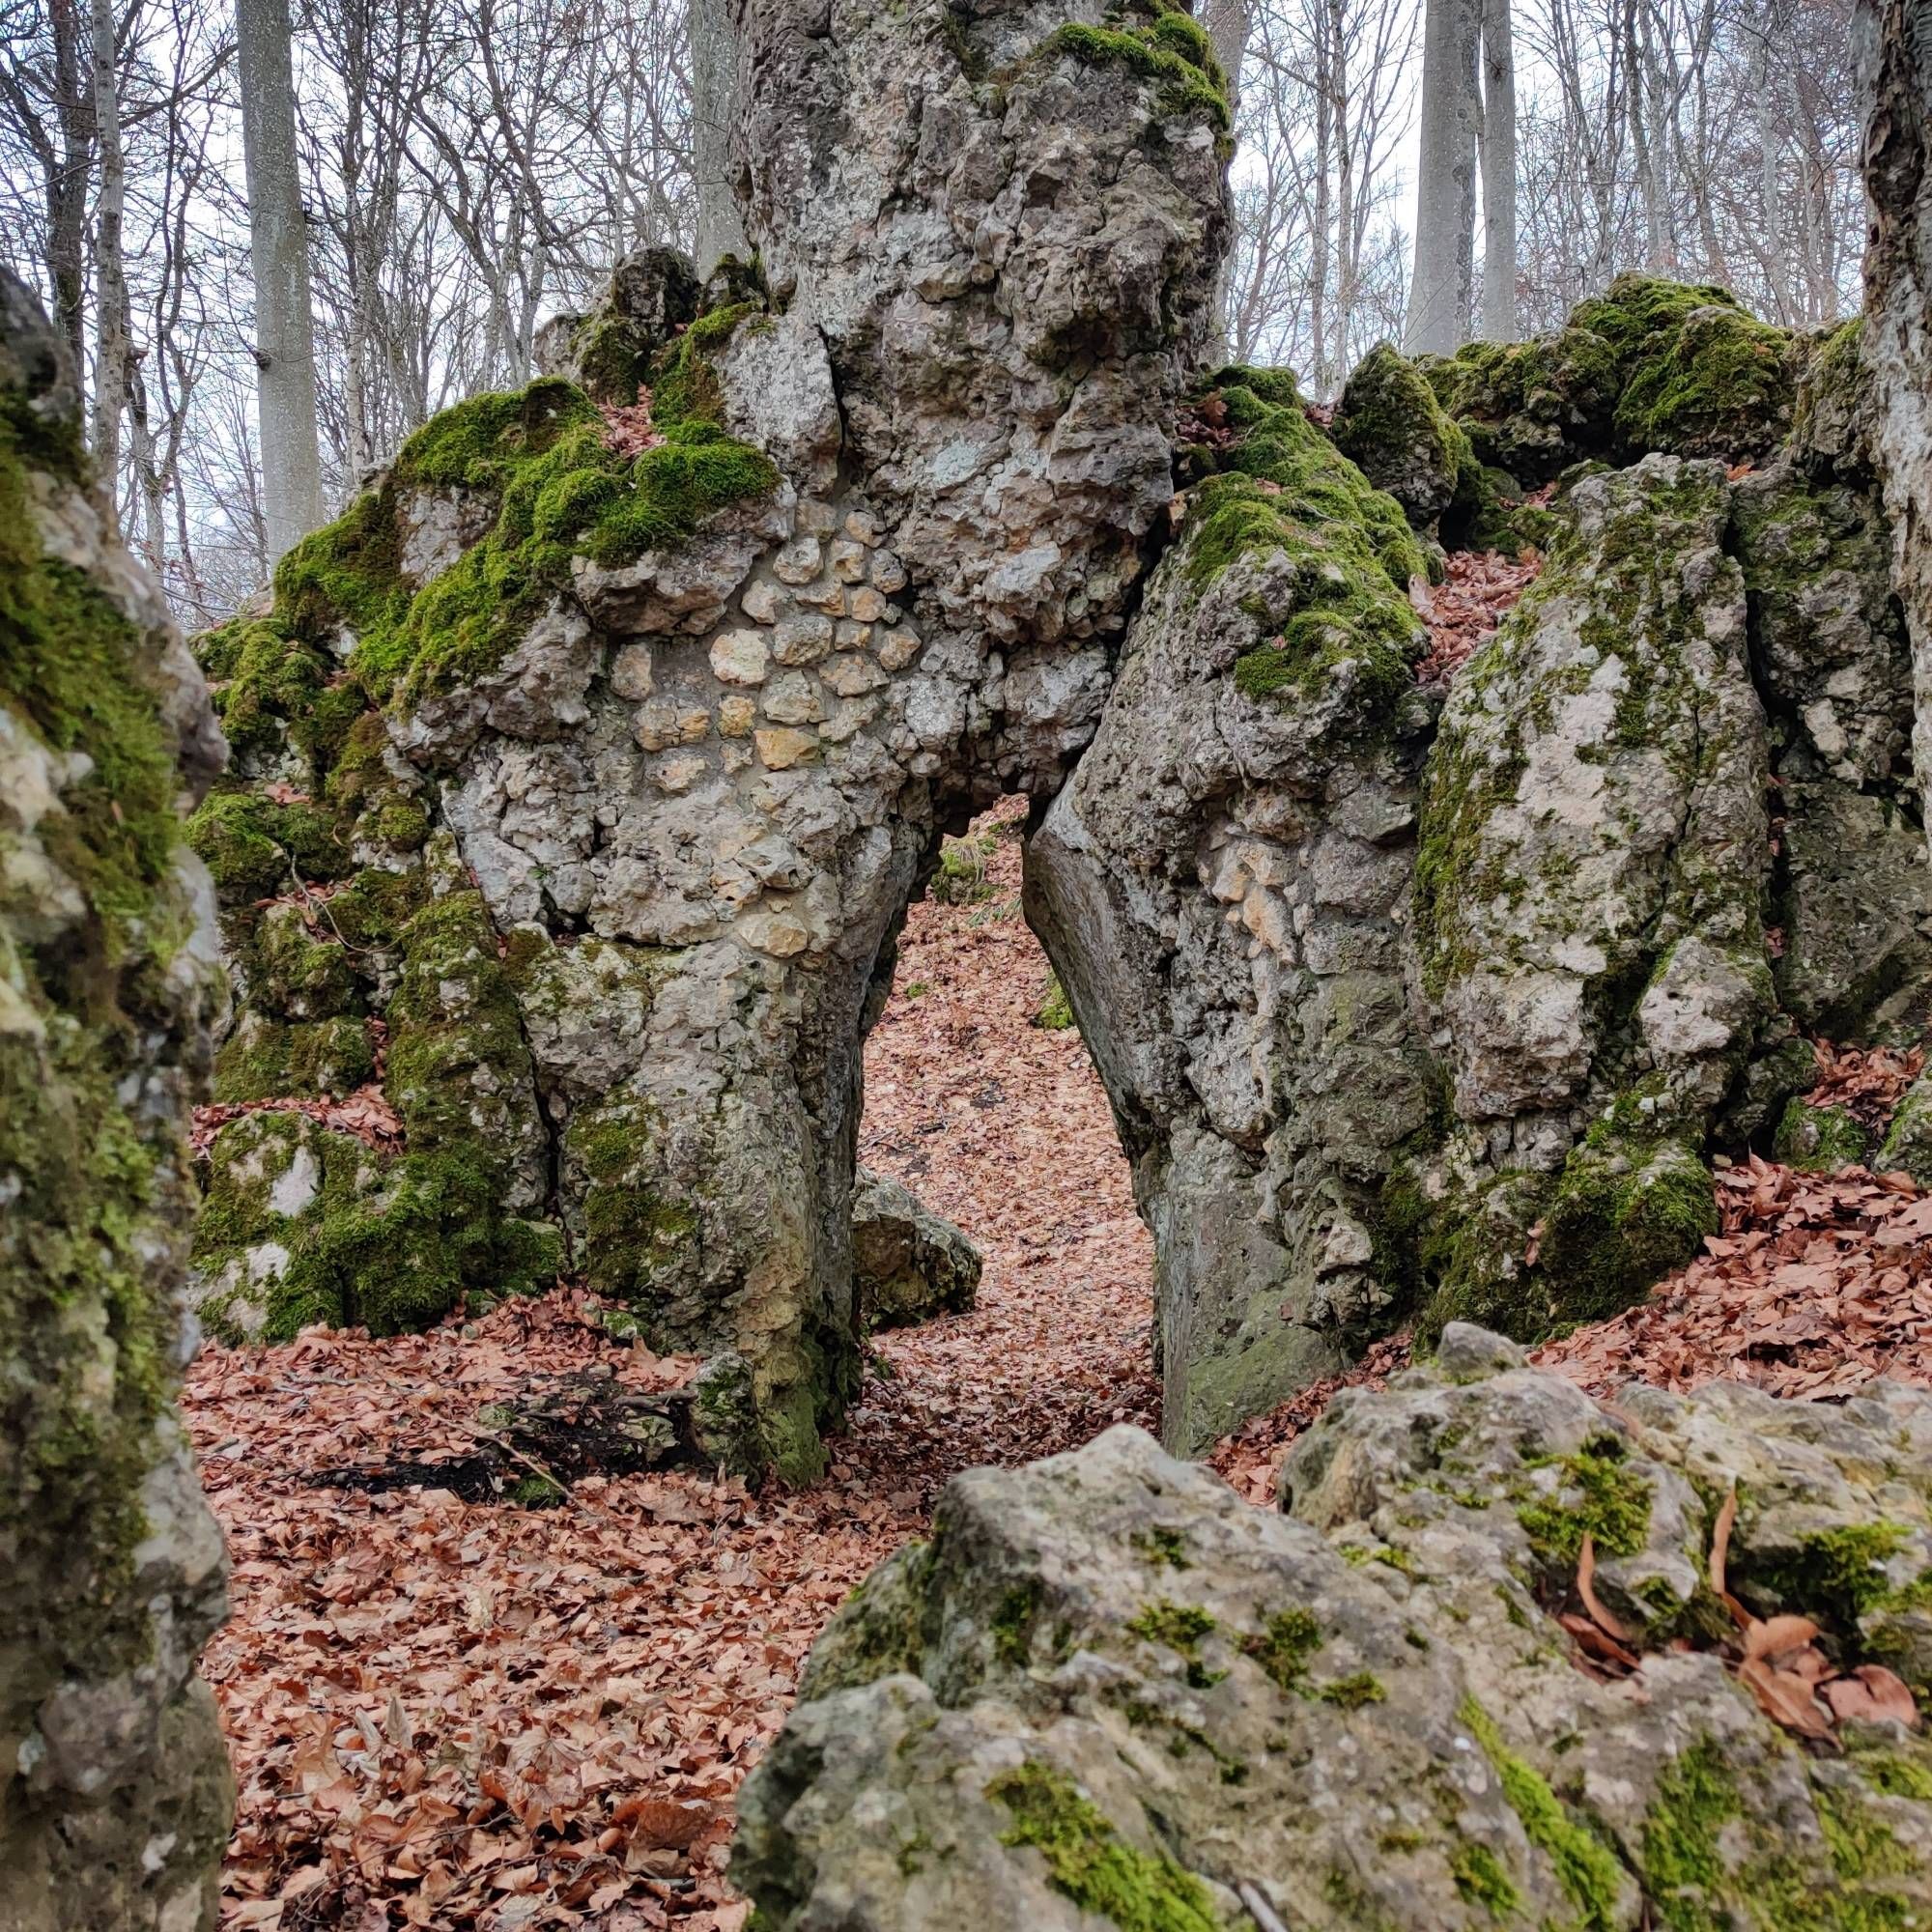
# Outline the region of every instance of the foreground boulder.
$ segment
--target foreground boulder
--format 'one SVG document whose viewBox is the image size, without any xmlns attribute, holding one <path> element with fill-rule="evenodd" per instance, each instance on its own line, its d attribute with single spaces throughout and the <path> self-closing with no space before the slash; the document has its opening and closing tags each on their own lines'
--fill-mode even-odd
<svg viewBox="0 0 1932 1932">
<path fill-rule="evenodd" d="M 13 1932 L 190 1932 L 215 1923 L 215 1873 L 228 1832 L 233 1791 L 212 1694 L 193 1673 L 199 1648 L 225 1613 L 223 1542 L 200 1493 L 172 1399 L 194 1340 L 177 1303 L 195 1196 L 185 1127 L 208 1076 L 211 1027 L 223 998 L 208 876 L 180 841 L 179 807 L 204 789 L 223 756 L 204 683 L 169 620 L 159 590 L 120 545 L 81 461 L 79 395 L 58 339 L 20 282 L 0 270 L 0 1920 Z"/>
<path fill-rule="evenodd" d="M 1129 1428 L 1026 1469 L 966 1473 L 942 1497 L 932 1535 L 872 1573 L 811 1653 L 798 1708 L 743 1792 L 732 1873 L 772 1927 L 888 1932 L 947 1924 L 1201 1932 L 1251 1923 L 1315 1927 L 1909 1927 L 1932 1918 L 1932 1749 L 1895 1720 L 1841 1723 L 1836 1752 L 1808 1756 L 1760 1708 L 1714 1645 L 1730 1622 L 1703 1584 L 1714 1518 L 1733 1483 L 1740 1498 L 1726 1580 L 1752 1613 L 1814 1618 L 1835 1669 L 1881 1658 L 1925 1694 L 1932 1648 L 1922 1579 L 1932 1555 L 1932 1395 L 1879 1383 L 1838 1411 L 1719 1386 L 1687 1400 L 1633 1389 L 1609 1411 L 1480 1330 L 1451 1326 L 1435 1372 L 1409 1371 L 1384 1394 L 1346 1391 L 1293 1452 L 1283 1475 L 1284 1514 L 1257 1511 Z M 1610 1683 L 1580 1668 L 1557 1621 L 1587 1532 L 1598 1556 L 1596 1590 L 1643 1656 L 1635 1675 Z"/>
</svg>

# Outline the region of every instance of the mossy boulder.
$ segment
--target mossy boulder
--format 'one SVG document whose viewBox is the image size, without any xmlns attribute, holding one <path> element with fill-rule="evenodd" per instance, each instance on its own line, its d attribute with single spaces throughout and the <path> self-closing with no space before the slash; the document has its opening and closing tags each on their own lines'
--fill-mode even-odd
<svg viewBox="0 0 1932 1932">
<path fill-rule="evenodd" d="M 1764 923 L 1766 747 L 1748 667 L 1743 576 L 1721 550 L 1729 504 L 1721 468 L 1653 456 L 1632 470 L 1585 479 L 1572 491 L 1576 521 L 1533 587 L 1454 685 L 1428 768 L 1415 878 L 1416 938 L 1422 986 L 1441 1016 L 1454 1074 L 1453 1120 L 1439 1167 L 1434 1253 L 1443 1264 L 1432 1321 L 1472 1315 L 1520 1334 L 1610 1313 L 1693 1253 L 1713 1212 L 1701 1156 L 1712 1123 L 1775 1008 Z"/>
<path fill-rule="evenodd" d="M 652 247 L 635 251 L 618 261 L 606 290 L 589 314 L 558 316 L 540 332 L 534 355 L 541 374 L 569 378 L 600 404 L 628 408 L 638 402 L 640 388 L 648 386 L 657 357 L 697 317 L 704 298 L 690 259 L 669 248 Z"/>
<path fill-rule="evenodd" d="M 1218 373 L 1211 389 L 1236 438 L 1188 498 L 1185 571 L 1189 583 L 1205 590 L 1239 557 L 1274 559 L 1280 585 L 1263 619 L 1273 635 L 1242 656 L 1235 668 L 1235 684 L 1249 698 L 1293 703 L 1296 694 L 1339 686 L 1353 693 L 1360 713 L 1393 711 L 1413 684 L 1412 666 L 1422 653 L 1423 632 L 1409 601 L 1409 585 L 1427 580 L 1429 559 L 1394 497 L 1379 490 L 1310 422 L 1289 371 L 1228 369 Z"/>
<path fill-rule="evenodd" d="M 1394 497 L 1416 528 L 1433 527 L 1455 497 L 1463 470 L 1474 461 L 1467 438 L 1438 401 L 1425 377 L 1389 343 L 1373 348 L 1352 370 L 1332 418 L 1329 432 L 1337 447 L 1358 467 L 1373 485 Z"/>
<path fill-rule="evenodd" d="M 7 1390 L 0 1447 L 0 1915 L 20 1932 L 90 1927 L 192 1932 L 213 1927 L 234 1790 L 212 1695 L 194 1672 L 199 1648 L 227 1614 L 223 1539 L 201 1495 L 174 1400 L 194 1339 L 178 1300 L 196 1197 L 185 1139 L 190 1105 L 205 1095 L 213 1026 L 224 1005 L 208 875 L 184 843 L 178 802 L 199 800 L 225 753 L 204 683 L 175 631 L 159 588 L 114 536 L 111 512 L 82 455 L 80 393 L 63 343 L 22 283 L 0 269 L 0 1378 Z"/>
<path fill-rule="evenodd" d="M 213 1097 L 217 1102 L 238 1103 L 287 1096 L 340 1097 L 369 1082 L 377 1070 L 374 1051 L 366 1022 L 358 1015 L 309 1022 L 281 1022 L 252 1009 L 242 1014 L 215 1059 Z"/>
<path fill-rule="evenodd" d="M 1463 430 L 1479 462 L 1534 487 L 1551 480 L 1575 464 L 1606 453 L 1620 386 L 1616 351 L 1603 336 L 1574 324 L 1554 335 L 1513 344 L 1470 342 L 1450 357 L 1423 358 L 1419 365 L 1443 409 Z"/>
<path fill-rule="evenodd" d="M 1879 1172 L 1904 1171 L 1922 1187 L 1932 1188 L 1932 1077 L 1921 1075 L 1907 1091 L 1896 1107 L 1872 1166 Z"/>
<path fill-rule="evenodd" d="M 1866 1125 L 1843 1106 L 1813 1104 L 1802 1096 L 1792 1098 L 1778 1123 L 1774 1150 L 1776 1159 L 1801 1170 L 1823 1173 L 1865 1165 L 1871 1153 L 1874 1136 Z"/>
</svg>

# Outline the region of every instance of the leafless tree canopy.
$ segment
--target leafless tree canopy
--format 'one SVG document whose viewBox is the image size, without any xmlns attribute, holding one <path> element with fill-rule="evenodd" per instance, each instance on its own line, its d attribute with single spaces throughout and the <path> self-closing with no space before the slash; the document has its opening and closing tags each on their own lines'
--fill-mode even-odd
<svg viewBox="0 0 1932 1932">
<path fill-rule="evenodd" d="M 324 495 L 330 504 L 428 415 L 456 396 L 525 380 L 540 317 L 583 302 L 613 257 L 645 242 L 693 243 L 697 216 L 683 0 L 294 0 L 294 83 L 313 306 Z M 92 437 L 117 479 L 124 525 L 156 567 L 189 623 L 223 613 L 262 580 L 269 552 L 256 438 L 258 370 L 234 20 L 223 0 L 0 0 L 0 251 L 46 296 L 89 377 Z M 1514 151 L 1517 272 L 1485 257 L 1478 222 L 1460 333 L 1550 327 L 1575 300 L 1628 267 L 1725 283 L 1769 319 L 1814 326 L 1853 305 L 1861 232 L 1849 0 L 1517 0 L 1485 27 L 1483 159 Z M 1219 0 L 1203 10 L 1223 51 L 1242 48 L 1235 185 L 1239 243 L 1227 287 L 1227 345 L 1233 359 L 1293 364 L 1316 398 L 1331 398 L 1366 348 L 1403 333 L 1418 197 L 1413 180 L 1424 7 L 1410 0 Z M 1514 62 L 1514 127 L 1489 51 L 1499 26 Z M 1503 208 L 1485 186 L 1489 228 L 1502 236 Z"/>
</svg>

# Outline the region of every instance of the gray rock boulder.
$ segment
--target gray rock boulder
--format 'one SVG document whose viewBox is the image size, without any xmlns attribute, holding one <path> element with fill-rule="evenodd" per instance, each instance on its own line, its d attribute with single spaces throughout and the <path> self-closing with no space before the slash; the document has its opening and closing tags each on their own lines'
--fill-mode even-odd
<svg viewBox="0 0 1932 1932">
<path fill-rule="evenodd" d="M 224 1550 L 172 1403 L 196 1335 L 178 1299 L 196 1195 L 185 1145 L 187 1112 L 207 1088 L 213 1028 L 225 1002 L 209 878 L 180 839 L 179 801 L 199 797 L 224 755 L 205 685 L 169 619 L 159 588 L 120 544 L 82 460 L 78 392 L 59 340 L 21 283 L 0 270 L 0 1369 L 8 1391 L 0 1464 L 0 1921 L 19 1932 L 189 1932 L 215 1925 L 215 1883 L 234 1796 L 212 1693 L 193 1672 L 200 1647 L 226 1613 Z"/>
<path fill-rule="evenodd" d="M 903 1185 L 862 1166 L 857 1169 L 852 1197 L 852 1249 L 855 1291 L 862 1321 L 870 1328 L 905 1325 L 945 1314 L 963 1313 L 973 1308 L 983 1264 L 980 1253 L 958 1227 L 927 1208 Z"/>
<path fill-rule="evenodd" d="M 1425 1127 L 1433 1107 L 1426 1043 L 1410 1020 L 1405 968 L 1420 763 L 1434 711 L 1413 681 L 1423 635 L 1407 594 L 1425 560 L 1397 505 L 1320 437 L 1278 374 L 1231 375 L 1219 400 L 1248 436 L 1197 490 L 1132 628 L 1095 741 L 1026 848 L 1025 898 L 1122 1123 L 1141 1210 L 1156 1233 L 1166 1439 L 1191 1453 L 1289 1389 L 1334 1371 L 1397 1307 L 1402 1279 L 1379 1244 L 1381 1185 L 1405 1141 Z"/>
<path fill-rule="evenodd" d="M 1738 1483 L 1729 1580 L 1754 1611 L 1817 1617 L 1841 1663 L 1881 1656 L 1918 1684 L 1928 1661 L 1917 1581 L 1931 1551 L 1932 1396 L 1880 1383 L 1839 1410 L 1719 1386 L 1688 1400 L 1631 1390 L 1611 1414 L 1556 1378 L 1514 1364 L 1507 1343 L 1451 1328 L 1444 1340 L 1468 1380 L 1408 1371 L 1385 1394 L 1345 1391 L 1289 1458 L 1283 1515 L 1255 1510 L 1129 1428 L 1023 1470 L 968 1472 L 942 1496 L 931 1542 L 899 1552 L 864 1583 L 813 1649 L 796 1710 L 743 1792 L 731 1872 L 777 1932 L 834 1924 L 859 1932 L 943 1925 L 1209 1928 L 1249 1923 L 1441 1932 L 1513 1922 L 1601 1927 L 1914 1923 L 1932 1909 L 1932 1753 L 1895 1723 L 1847 1727 L 1845 1755 L 1804 1756 L 1711 1649 L 1701 1579 L 1717 1502 Z M 1579 1669 L 1555 1616 L 1586 1530 L 1599 1550 L 1598 1586 L 1645 1653 L 1636 1676 L 1609 1683 Z"/>
</svg>

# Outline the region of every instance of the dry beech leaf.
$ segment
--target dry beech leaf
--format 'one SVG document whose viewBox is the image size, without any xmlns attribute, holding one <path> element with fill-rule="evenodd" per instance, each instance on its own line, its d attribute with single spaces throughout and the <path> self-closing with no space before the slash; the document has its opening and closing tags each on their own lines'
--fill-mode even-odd
<svg viewBox="0 0 1932 1932">
<path fill-rule="evenodd" d="M 1739 1666 L 1739 1679 L 1748 1687 L 1763 1712 L 1779 1724 L 1801 1736 L 1821 1740 L 1833 1736 L 1831 1719 L 1817 1702 L 1807 1683 L 1775 1669 L 1761 1660 L 1748 1659 Z"/>
<path fill-rule="evenodd" d="M 1632 1642 L 1632 1634 L 1602 1603 L 1594 1589 L 1595 1562 L 1594 1537 L 1585 1531 L 1579 1551 L 1577 1579 L 1577 1592 L 1589 1616 L 1602 1631 L 1622 1644 Z"/>
<path fill-rule="evenodd" d="M 1895 1674 L 1884 1666 L 1868 1664 L 1822 1686 L 1821 1693 L 1840 1722 L 1851 1720 L 1876 1721 L 1895 1720 L 1914 1730 L 1919 1728 L 1921 1718 L 1910 1688 Z"/>
<path fill-rule="evenodd" d="M 1781 1614 L 1762 1621 L 1754 1620 L 1747 1627 L 1745 1634 L 1745 1655 L 1747 1659 L 1775 1659 L 1784 1652 L 1810 1645 L 1819 1634 L 1819 1627 L 1809 1618 L 1793 1614 Z"/>
<path fill-rule="evenodd" d="M 1638 1656 L 1587 1618 L 1565 1612 L 1557 1620 L 1587 1655 L 1634 1670 L 1639 1667 L 1641 1660 Z"/>
<path fill-rule="evenodd" d="M 1726 1597 L 1726 1572 L 1729 1543 L 1737 1513 L 1738 1501 L 1736 1487 L 1734 1482 L 1728 1490 L 1715 1524 L 1709 1557 L 1708 1577 L 1710 1587 L 1719 1597 Z"/>
</svg>

